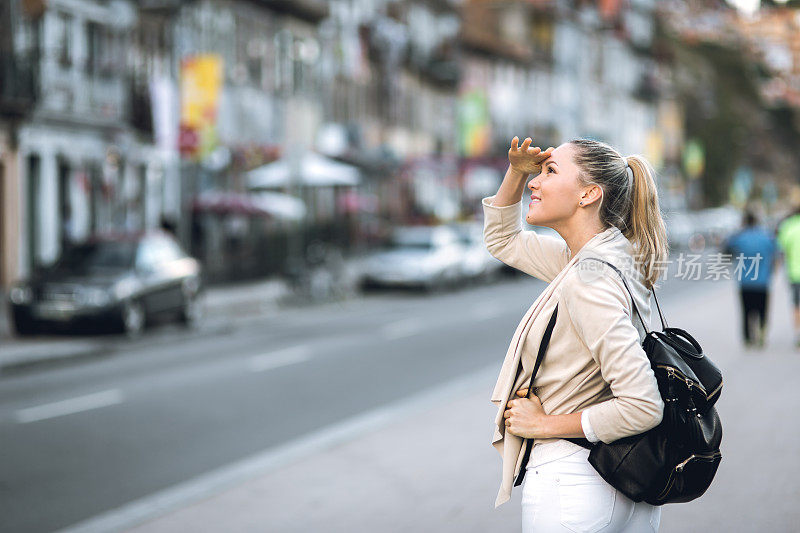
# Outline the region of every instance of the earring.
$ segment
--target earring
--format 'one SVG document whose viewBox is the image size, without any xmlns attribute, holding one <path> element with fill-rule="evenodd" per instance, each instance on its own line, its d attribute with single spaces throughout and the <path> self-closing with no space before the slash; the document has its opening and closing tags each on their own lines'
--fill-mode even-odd
<svg viewBox="0 0 800 533">
<path fill-rule="evenodd" d="M 583 205 L 583 204 L 582 200 L 579 204 L 579 205 Z"/>
</svg>

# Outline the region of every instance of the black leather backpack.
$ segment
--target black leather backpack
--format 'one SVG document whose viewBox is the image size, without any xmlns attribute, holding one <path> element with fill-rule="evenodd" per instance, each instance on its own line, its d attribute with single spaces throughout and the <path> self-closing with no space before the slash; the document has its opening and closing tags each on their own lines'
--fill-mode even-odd
<svg viewBox="0 0 800 533">
<path fill-rule="evenodd" d="M 585 439 L 566 439 L 591 450 L 588 460 L 604 480 L 635 502 L 643 501 L 655 505 L 690 501 L 701 496 L 711 484 L 721 460 L 720 444 L 722 437 L 721 422 L 714 405 L 720 395 L 723 383 L 722 374 L 714 363 L 704 354 L 698 342 L 686 331 L 668 326 L 653 292 L 663 328 L 661 332 L 648 330 L 640 314 L 624 275 L 612 263 L 591 257 L 612 267 L 621 277 L 646 332 L 642 345 L 651 363 L 665 407 L 662 422 L 656 427 L 642 434 L 626 437 L 607 444 L 602 442 L 592 443 Z M 528 391 L 532 390 L 533 380 L 546 350 L 557 312 L 557 306 L 543 337 Z M 521 484 L 530 452 L 528 445 L 515 486 Z"/>
</svg>

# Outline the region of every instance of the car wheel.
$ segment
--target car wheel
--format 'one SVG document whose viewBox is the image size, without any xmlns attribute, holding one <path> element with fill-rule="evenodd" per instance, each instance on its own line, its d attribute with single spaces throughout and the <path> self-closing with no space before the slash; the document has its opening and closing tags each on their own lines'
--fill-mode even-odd
<svg viewBox="0 0 800 533">
<path fill-rule="evenodd" d="M 189 328 L 196 327 L 202 319 L 203 313 L 203 306 L 199 295 L 197 293 L 185 296 L 181 309 L 179 317 L 180 323 Z"/>
<path fill-rule="evenodd" d="M 35 335 L 38 331 L 38 326 L 34 320 L 27 318 L 13 316 L 13 324 L 16 335 L 21 337 L 26 336 L 30 336 Z"/>
<path fill-rule="evenodd" d="M 459 286 L 461 279 L 457 273 L 451 272 L 444 272 L 438 276 L 438 284 L 441 288 L 441 292 L 452 292 L 456 290 Z"/>
<path fill-rule="evenodd" d="M 121 316 L 121 320 L 123 331 L 129 338 L 136 338 L 140 336 L 144 330 L 146 319 L 145 311 L 141 303 L 137 301 L 126 301 L 123 305 Z"/>
<path fill-rule="evenodd" d="M 472 281 L 468 276 L 464 275 L 452 275 L 448 280 L 447 286 L 449 291 L 457 291 L 463 288 Z"/>
<path fill-rule="evenodd" d="M 442 275 L 438 275 L 425 281 L 423 287 L 426 293 L 433 295 L 443 293 L 446 289 L 445 283 L 446 281 Z"/>
</svg>

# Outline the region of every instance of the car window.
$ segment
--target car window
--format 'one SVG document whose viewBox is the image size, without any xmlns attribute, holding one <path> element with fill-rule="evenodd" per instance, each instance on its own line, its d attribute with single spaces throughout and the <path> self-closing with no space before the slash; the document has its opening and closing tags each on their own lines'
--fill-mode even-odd
<svg viewBox="0 0 800 533">
<path fill-rule="evenodd" d="M 102 241 L 74 246 L 66 249 L 56 265 L 56 269 L 63 269 L 80 272 L 98 269 L 108 269 L 131 268 L 133 264 L 136 252 L 136 243 L 127 241 Z"/>
<path fill-rule="evenodd" d="M 163 260 L 168 261 L 172 261 L 184 258 L 186 256 L 178 244 L 169 238 L 160 238 L 160 253 L 163 254 Z"/>
<path fill-rule="evenodd" d="M 459 230 L 458 235 L 458 239 L 461 244 L 468 245 L 472 244 L 474 241 L 472 235 L 470 235 L 467 231 Z"/>
<path fill-rule="evenodd" d="M 148 269 L 155 268 L 159 264 L 157 245 L 152 239 L 146 239 L 140 243 L 137 255 L 136 262 L 137 268 L 143 268 Z"/>
<path fill-rule="evenodd" d="M 434 244 L 432 238 L 432 234 L 429 228 L 419 227 L 421 228 L 406 228 L 395 230 L 392 236 L 390 244 L 391 247 L 400 248 L 427 249 L 431 249 Z"/>
<path fill-rule="evenodd" d="M 435 246 L 445 247 L 454 244 L 458 242 L 458 238 L 456 234 L 448 228 L 444 227 L 440 227 L 435 230 L 432 236 L 432 240 Z"/>
</svg>

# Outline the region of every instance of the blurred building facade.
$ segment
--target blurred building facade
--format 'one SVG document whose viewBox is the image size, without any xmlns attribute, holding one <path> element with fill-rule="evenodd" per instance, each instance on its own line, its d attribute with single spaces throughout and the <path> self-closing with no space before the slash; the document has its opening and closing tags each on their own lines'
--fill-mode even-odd
<svg viewBox="0 0 800 533">
<path fill-rule="evenodd" d="M 5 232 L 3 282 L 54 261 L 67 243 L 85 240 L 95 232 L 136 231 L 157 225 L 162 207 L 163 165 L 149 140 L 138 131 L 133 120 L 139 110 L 135 109 L 127 68 L 131 33 L 136 21 L 137 9 L 134 2 L 119 0 L 111 2 L 53 0 L 46 2 L 5 2 L 2 23 L 6 40 L 5 65 L 12 65 L 12 72 L 4 76 L 4 95 L 24 92 L 31 102 L 24 115 L 16 114 L 5 148 L 5 226 L 14 230 Z M 26 91 L 18 85 L 31 79 Z"/>
<path fill-rule="evenodd" d="M 671 75 L 685 105 L 684 128 L 686 135 L 683 172 L 687 188 L 685 196 L 693 208 L 730 202 L 740 208 L 747 206 L 771 216 L 793 208 L 800 196 L 800 159 L 795 148 L 800 140 L 800 30 L 800 5 L 796 2 L 776 2 L 764 0 L 758 8 L 742 13 L 723 0 L 665 0 L 658 3 L 658 17 L 664 29 L 664 40 L 676 60 L 670 63 Z"/>
<path fill-rule="evenodd" d="M 783 100 L 790 103 L 793 107 L 800 107 L 800 10 L 783 6 L 778 6 L 760 10 L 749 17 L 736 17 L 733 22 L 740 33 L 747 40 L 753 54 L 762 60 L 772 75 L 769 83 L 764 85 L 764 94 L 771 101 Z"/>
<path fill-rule="evenodd" d="M 588 1 L 386 0 L 201 0 L 27 1 L 8 1 L 1 20 L 4 64 L 3 100 L 0 116 L 0 154 L 3 162 L 2 285 L 55 258 L 64 245 L 99 231 L 139 231 L 167 221 L 221 279 L 281 271 L 299 234 L 304 244 L 317 237 L 344 248 L 367 244 L 389 224 L 419 221 L 447 221 L 474 215 L 478 198 L 495 191 L 504 170 L 509 138 L 531 136 L 546 147 L 579 136 L 598 136 L 628 153 L 644 153 L 660 167 L 678 163 L 682 140 L 678 107 L 654 50 L 655 1 L 605 2 Z M 308 214 L 299 229 L 266 200 L 257 200 L 248 175 L 254 169 L 282 159 L 297 169 L 299 153 L 314 151 L 360 170 L 358 185 L 303 186 L 297 179 L 267 192 L 291 195 L 305 203 Z M 214 121 L 214 143 L 203 155 L 188 154 L 181 107 L 183 66 L 188 59 L 210 55 L 218 59 L 223 72 Z M 30 78 L 37 91 L 20 88 Z M 33 93 L 33 102 L 13 100 Z"/>
<path fill-rule="evenodd" d="M 187 249 L 204 261 L 210 279 L 241 278 L 279 269 L 287 252 L 288 233 L 268 209 L 248 196 L 247 171 L 274 161 L 284 154 L 286 146 L 302 142 L 316 132 L 321 121 L 319 78 L 320 55 L 319 24 L 329 13 L 325 2 L 307 0 L 303 2 L 212 0 L 182 2 L 171 0 L 140 0 L 133 74 L 140 86 L 149 88 L 153 114 L 153 129 L 156 145 L 171 160 L 174 173 L 170 197 L 176 198 L 176 210 L 166 215 Z M 211 57 L 220 67 L 220 85 L 213 120 L 214 145 L 211 150 L 199 154 L 186 138 L 182 80 L 187 74 L 187 62 L 199 57 Z"/>
</svg>

